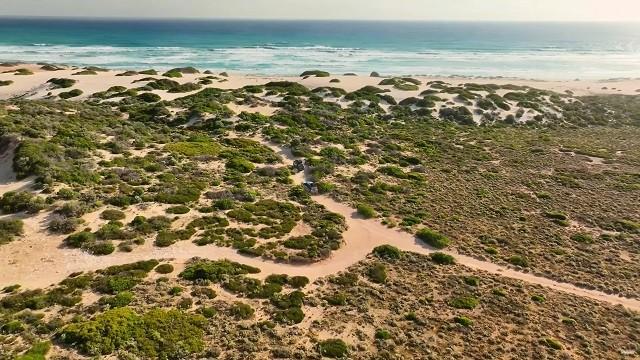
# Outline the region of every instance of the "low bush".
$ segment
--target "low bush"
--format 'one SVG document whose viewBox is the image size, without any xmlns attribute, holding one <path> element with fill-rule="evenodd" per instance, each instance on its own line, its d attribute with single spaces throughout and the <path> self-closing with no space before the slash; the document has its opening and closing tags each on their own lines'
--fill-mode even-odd
<svg viewBox="0 0 640 360">
<path fill-rule="evenodd" d="M 329 339 L 322 341 L 318 344 L 318 348 L 320 355 L 331 358 L 339 359 L 340 358 L 346 358 L 348 351 L 348 346 L 343 340 L 339 339 Z"/>
<path fill-rule="evenodd" d="M 528 267 L 528 261 L 525 257 L 517 255 L 516 255 L 509 257 L 508 262 L 511 263 L 513 265 L 523 267 Z"/>
<path fill-rule="evenodd" d="M 373 249 L 374 255 L 379 258 L 385 260 L 396 260 L 402 258 L 402 251 L 395 247 L 391 245 L 381 245 Z"/>
<path fill-rule="evenodd" d="M 41 341 L 43 342 L 38 342 L 34 344 L 31 348 L 21 355 L 16 357 L 16 360 L 45 360 L 47 355 L 51 348 L 51 343 L 48 341 Z"/>
<path fill-rule="evenodd" d="M 454 298 L 449 301 L 449 305 L 457 309 L 473 309 L 478 306 L 479 302 L 475 297 L 468 295 L 470 296 L 463 296 Z"/>
<path fill-rule="evenodd" d="M 115 221 L 124 219 L 126 217 L 125 213 L 119 210 L 112 209 L 108 209 L 106 210 L 105 210 L 101 213 L 100 218 L 104 220 Z"/>
<path fill-rule="evenodd" d="M 391 338 L 391 334 L 388 330 L 384 329 L 377 329 L 375 332 L 375 338 L 381 340 L 387 340 Z"/>
<path fill-rule="evenodd" d="M 42 210 L 46 207 L 45 199 L 41 197 L 25 191 L 18 191 L 16 192 L 6 192 L 0 199 L 0 210 L 5 213 L 17 213 L 19 212 L 36 213 Z"/>
<path fill-rule="evenodd" d="M 385 283 L 388 277 L 387 271 L 385 265 L 381 263 L 375 263 L 370 267 L 368 271 L 368 275 L 371 281 L 381 284 Z"/>
<path fill-rule="evenodd" d="M 182 205 L 176 205 L 178 206 L 174 206 L 167 208 L 166 212 L 170 214 L 185 214 L 189 212 L 190 210 L 190 208 L 186 206 Z"/>
<path fill-rule="evenodd" d="M 416 234 L 417 237 L 428 245 L 437 249 L 444 249 L 449 245 L 450 241 L 447 237 L 432 230 L 427 228 L 424 228 L 419 230 Z"/>
<path fill-rule="evenodd" d="M 540 343 L 545 346 L 554 350 L 562 350 L 563 348 L 562 344 L 557 340 L 556 339 L 548 338 L 544 338 L 540 340 Z"/>
<path fill-rule="evenodd" d="M 430 255 L 431 260 L 436 263 L 442 265 L 451 265 L 455 263 L 455 259 L 453 256 L 443 253 L 439 252 L 435 252 Z"/>
<path fill-rule="evenodd" d="M 230 311 L 232 316 L 233 316 L 238 319 L 246 320 L 252 318 L 255 312 L 255 311 L 250 305 L 240 302 L 235 302 L 231 308 Z"/>
<path fill-rule="evenodd" d="M 468 327 L 472 325 L 473 323 L 474 322 L 470 319 L 464 316 L 457 316 L 455 317 L 454 318 L 454 322 L 459 324 L 465 327 Z"/>
<path fill-rule="evenodd" d="M 52 84 L 54 88 L 69 88 L 76 84 L 77 80 L 73 79 L 63 78 L 52 78 L 46 82 Z"/>
<path fill-rule="evenodd" d="M 62 92 L 57 95 L 62 99 L 68 99 L 79 96 L 83 94 L 83 91 L 79 89 L 73 89 L 73 90 L 66 92 Z"/>
<path fill-rule="evenodd" d="M 125 307 L 110 310 L 98 315 L 93 320 L 86 320 L 71 324 L 62 329 L 60 337 L 61 341 L 85 354 L 92 356 L 102 356 L 111 354 L 119 350 L 126 350 L 142 358 L 167 359 L 176 359 L 183 358 L 185 354 L 197 354 L 204 349 L 203 330 L 207 320 L 200 315 L 189 314 L 175 310 L 166 310 L 155 309 L 141 315 L 136 314 L 132 309 Z"/>
<path fill-rule="evenodd" d="M 170 264 L 160 264 L 162 265 L 158 265 L 155 269 L 156 272 L 160 274 L 168 274 L 173 272 L 174 271 L 174 267 Z"/>
<path fill-rule="evenodd" d="M 184 270 L 180 273 L 180 277 L 187 280 L 195 281 L 199 279 L 204 280 L 210 280 L 216 282 L 220 281 L 227 276 L 251 274 L 255 274 L 260 272 L 260 269 L 246 265 L 226 260 L 215 261 L 199 260 L 187 265 Z"/>
<path fill-rule="evenodd" d="M 24 226 L 23 221 L 18 219 L 8 220 L 0 219 L 0 244 L 8 243 L 14 239 L 14 237 L 22 235 Z"/>
<path fill-rule="evenodd" d="M 358 204 L 357 207 L 357 212 L 362 216 L 367 219 L 373 218 L 377 216 L 376 211 L 370 206 L 366 204 Z"/>
</svg>

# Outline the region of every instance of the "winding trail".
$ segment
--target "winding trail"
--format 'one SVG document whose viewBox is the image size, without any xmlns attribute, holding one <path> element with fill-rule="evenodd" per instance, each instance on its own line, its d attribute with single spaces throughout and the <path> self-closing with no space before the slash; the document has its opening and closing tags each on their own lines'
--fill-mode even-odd
<svg viewBox="0 0 640 360">
<path fill-rule="evenodd" d="M 313 264 L 297 264 L 277 263 L 259 258 L 242 256 L 235 249 L 212 246 L 199 247 L 188 241 L 179 242 L 167 248 L 156 248 L 150 241 L 129 253 L 119 252 L 101 257 L 91 255 L 80 250 L 61 248 L 60 245 L 64 236 L 47 236 L 44 240 L 41 234 L 46 230 L 46 213 L 25 219 L 25 235 L 22 239 L 0 246 L 0 266 L 4 268 L 0 272 L 0 287 L 17 283 L 26 288 L 46 287 L 59 282 L 74 272 L 87 271 L 149 259 L 170 259 L 178 267 L 194 257 L 208 258 L 212 260 L 227 259 L 260 268 L 262 272 L 255 277 L 263 278 L 270 274 L 277 273 L 306 276 L 312 281 L 318 278 L 337 273 L 362 260 L 377 246 L 387 244 L 395 246 L 402 250 L 428 255 L 436 251 L 422 243 L 412 234 L 389 228 L 378 221 L 365 219 L 359 216 L 354 209 L 327 196 L 313 196 L 314 200 L 323 205 L 330 211 L 343 215 L 349 228 L 343 233 L 345 241 L 341 248 L 333 252 L 330 258 Z M 442 251 L 454 256 L 458 263 L 471 269 L 478 270 L 546 287 L 567 293 L 615 305 L 621 305 L 631 310 L 640 312 L 640 300 L 621 297 L 594 290 L 585 289 L 566 283 L 556 281 L 450 251 Z M 288 159 L 293 160 L 291 152 L 263 142 Z M 297 184 L 304 181 L 304 173 L 292 176 Z"/>
</svg>

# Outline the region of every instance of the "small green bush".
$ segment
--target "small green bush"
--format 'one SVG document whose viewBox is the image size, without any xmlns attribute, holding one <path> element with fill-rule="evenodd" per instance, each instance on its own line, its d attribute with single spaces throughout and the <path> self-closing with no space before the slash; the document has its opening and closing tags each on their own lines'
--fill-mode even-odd
<svg viewBox="0 0 640 360">
<path fill-rule="evenodd" d="M 14 239 L 14 237 L 22 235 L 24 226 L 23 221 L 18 219 L 6 220 L 2 219 L 4 220 L 0 220 L 0 244 L 8 243 Z"/>
<path fill-rule="evenodd" d="M 101 213 L 100 218 L 105 220 L 114 221 L 121 220 L 125 218 L 126 217 L 125 213 L 119 210 L 109 209 L 107 209 Z"/>
<path fill-rule="evenodd" d="M 460 309 L 474 309 L 477 305 L 478 307 L 479 302 L 475 297 L 468 295 L 470 296 L 463 296 L 454 298 L 449 301 L 449 305 L 455 308 Z"/>
<path fill-rule="evenodd" d="M 445 248 L 449 245 L 450 241 L 447 237 L 427 228 L 424 228 L 419 230 L 416 234 L 418 238 L 427 244 L 437 249 L 441 249 Z"/>
<path fill-rule="evenodd" d="M 402 258 L 402 251 L 395 247 L 391 245 L 381 245 L 373 249 L 374 255 L 379 258 L 385 260 L 396 260 Z"/>
<path fill-rule="evenodd" d="M 83 91 L 79 89 L 73 89 L 73 90 L 66 92 L 62 92 L 57 95 L 62 99 L 68 99 L 79 96 L 83 94 Z"/>
<path fill-rule="evenodd" d="M 513 265 L 523 267 L 528 267 L 528 261 L 525 257 L 517 255 L 516 255 L 509 257 L 508 262 L 511 263 Z"/>
<path fill-rule="evenodd" d="M 366 204 L 358 204 L 357 206 L 357 210 L 358 214 L 359 214 L 366 219 L 368 219 L 373 218 L 377 216 L 376 211 L 370 206 Z"/>
<path fill-rule="evenodd" d="M 166 211 L 167 213 L 172 214 L 185 214 L 189 212 L 190 210 L 190 208 L 186 206 L 182 205 L 176 205 L 178 206 L 173 206 L 168 208 Z"/>
<path fill-rule="evenodd" d="M 545 346 L 554 350 L 562 350 L 563 348 L 562 344 L 557 340 L 556 339 L 548 338 L 544 338 L 540 340 L 540 343 Z"/>
<path fill-rule="evenodd" d="M 470 319 L 464 316 L 457 316 L 454 318 L 454 322 L 459 324 L 465 327 L 468 327 L 472 325 L 473 323 L 474 322 Z"/>
<path fill-rule="evenodd" d="M 292 276 L 294 277 L 290 277 L 288 281 L 288 285 L 294 288 L 302 288 L 309 284 L 309 280 L 307 277 L 303 276 Z"/>
<path fill-rule="evenodd" d="M 156 272 L 160 274 L 168 274 L 173 272 L 174 271 L 174 267 L 170 264 L 160 264 L 162 265 L 158 265 L 155 269 Z"/>
<path fill-rule="evenodd" d="M 241 319 L 246 320 L 252 318 L 255 312 L 255 311 L 250 305 L 243 303 L 239 302 L 235 302 L 231 308 L 231 314 L 238 319 Z"/>
<path fill-rule="evenodd" d="M 255 165 L 246 159 L 240 158 L 235 157 L 228 160 L 225 165 L 226 168 L 229 169 L 237 171 L 241 173 L 248 173 L 252 172 L 255 168 Z"/>
<path fill-rule="evenodd" d="M 48 341 L 39 342 L 34 344 L 31 348 L 22 355 L 16 357 L 16 360 L 45 360 L 48 353 L 51 347 L 51 343 Z"/>
<path fill-rule="evenodd" d="M 329 339 L 322 341 L 318 344 L 318 348 L 321 355 L 326 357 L 338 359 L 339 358 L 346 358 L 348 351 L 348 346 L 343 340 L 339 339 Z"/>
<path fill-rule="evenodd" d="M 115 247 L 113 243 L 109 241 L 101 241 L 88 245 L 87 250 L 90 253 L 94 255 L 101 256 L 108 255 L 114 252 L 115 251 Z"/>
<path fill-rule="evenodd" d="M 73 86 L 78 81 L 74 79 L 62 78 L 52 78 L 47 81 L 47 83 L 53 84 L 55 89 L 56 88 L 69 88 Z"/>
<path fill-rule="evenodd" d="M 206 319 L 199 315 L 188 314 L 177 310 L 166 310 L 155 309 L 141 315 L 136 314 L 133 310 L 125 307 L 110 310 L 98 315 L 93 320 L 86 320 L 70 324 L 63 329 L 60 337 L 61 341 L 87 355 L 94 356 L 109 355 L 120 349 L 125 349 L 142 358 L 167 359 L 178 359 L 183 358 L 185 354 L 198 354 L 204 349 L 203 328 L 206 323 Z"/>
<path fill-rule="evenodd" d="M 377 329 L 375 332 L 375 338 L 381 340 L 387 340 L 391 338 L 391 334 L 388 330 L 382 329 Z"/>
<path fill-rule="evenodd" d="M 435 252 L 430 255 L 431 260 L 436 263 L 442 265 L 451 265 L 455 263 L 455 259 L 453 256 L 439 252 Z"/>
<path fill-rule="evenodd" d="M 531 297 L 531 300 L 537 303 L 541 303 L 545 302 L 546 299 L 545 299 L 544 295 L 538 294 L 536 294 Z"/>
<path fill-rule="evenodd" d="M 369 269 L 368 273 L 369 277 L 373 282 L 381 284 L 385 283 L 388 277 L 387 271 L 385 265 L 381 263 L 377 263 L 372 265 Z"/>
</svg>

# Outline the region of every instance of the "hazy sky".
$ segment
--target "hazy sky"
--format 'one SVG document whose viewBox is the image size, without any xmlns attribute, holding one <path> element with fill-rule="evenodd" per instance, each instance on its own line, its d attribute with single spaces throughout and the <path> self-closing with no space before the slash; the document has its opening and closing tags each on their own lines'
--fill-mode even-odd
<svg viewBox="0 0 640 360">
<path fill-rule="evenodd" d="M 222 18 L 301 19 L 373 19 L 406 20 L 513 20 L 536 21 L 640 21 L 640 0 L 0 0 L 0 15 L 49 16 L 128 17 L 155 17 L 174 18 L 179 17 Z"/>
</svg>

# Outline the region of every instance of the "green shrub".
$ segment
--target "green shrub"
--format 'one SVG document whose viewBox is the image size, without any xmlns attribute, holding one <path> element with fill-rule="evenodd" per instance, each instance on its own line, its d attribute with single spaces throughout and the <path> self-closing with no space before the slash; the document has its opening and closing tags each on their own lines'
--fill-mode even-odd
<svg viewBox="0 0 640 360">
<path fill-rule="evenodd" d="M 73 85 L 78 81 L 74 79 L 62 78 L 52 78 L 47 81 L 47 83 L 53 84 L 55 89 L 56 88 L 69 88 L 73 86 Z"/>
<path fill-rule="evenodd" d="M 384 260 L 394 260 L 402 258 L 402 251 L 395 247 L 391 245 L 381 245 L 375 248 L 374 248 L 373 252 L 375 255 L 377 257 Z"/>
<path fill-rule="evenodd" d="M 92 244 L 88 245 L 87 250 L 90 253 L 94 255 L 102 256 L 111 254 L 115 251 L 115 247 L 111 241 L 99 241 Z"/>
<path fill-rule="evenodd" d="M 162 265 L 158 265 L 155 269 L 156 272 L 160 274 L 168 274 L 173 272 L 174 271 L 174 267 L 170 264 L 160 264 Z"/>
<path fill-rule="evenodd" d="M 21 322 L 18 320 L 12 320 L 8 322 L 7 322 L 0 327 L 0 333 L 5 334 L 16 334 L 21 332 L 25 330 L 25 325 Z"/>
<path fill-rule="evenodd" d="M 10 80 L 0 80 L 0 87 L 4 86 L 8 86 L 14 83 L 14 81 Z"/>
<path fill-rule="evenodd" d="M 46 207 L 45 199 L 39 196 L 36 196 L 30 192 L 20 191 L 15 192 L 6 192 L 0 199 L 0 210 L 5 213 L 17 213 L 19 212 L 36 213 L 42 210 Z"/>
<path fill-rule="evenodd" d="M 386 282 L 388 276 L 385 265 L 381 263 L 377 263 L 372 265 L 369 269 L 368 273 L 369 277 L 373 282 L 377 283 L 382 284 Z"/>
<path fill-rule="evenodd" d="M 83 94 L 83 91 L 79 89 L 73 89 L 73 90 L 66 92 L 62 92 L 57 95 L 62 99 L 68 99 L 79 96 Z"/>
<path fill-rule="evenodd" d="M 463 279 L 465 284 L 466 284 L 470 286 L 478 286 L 479 284 L 479 278 L 474 276 L 465 276 Z"/>
<path fill-rule="evenodd" d="M 275 312 L 274 316 L 274 320 L 279 323 L 281 323 L 289 325 L 298 324 L 302 322 L 305 316 L 304 313 L 300 307 L 291 307 L 284 310 L 279 311 Z"/>
<path fill-rule="evenodd" d="M 377 329 L 375 332 L 375 338 L 381 340 L 387 340 L 391 338 L 391 334 L 388 330 L 382 329 Z"/>
<path fill-rule="evenodd" d="M 541 344 L 549 348 L 556 350 L 562 350 L 563 348 L 562 344 L 557 340 L 556 339 L 548 338 L 544 338 L 540 340 L 540 342 Z"/>
<path fill-rule="evenodd" d="M 472 325 L 473 323 L 474 322 L 470 319 L 464 316 L 457 316 L 454 318 L 454 322 L 459 324 L 465 327 L 468 327 Z"/>
<path fill-rule="evenodd" d="M 210 280 L 216 282 L 220 281 L 227 276 L 251 274 L 255 274 L 260 272 L 260 269 L 246 265 L 226 260 L 212 261 L 202 260 L 198 260 L 187 265 L 183 271 L 178 275 L 182 278 L 188 280 L 195 281 L 199 279 L 204 280 Z"/>
<path fill-rule="evenodd" d="M 514 255 L 509 258 L 508 261 L 510 263 L 513 265 L 523 267 L 528 267 L 528 260 L 524 257 L 518 255 Z"/>
<path fill-rule="evenodd" d="M 181 359 L 187 354 L 198 354 L 204 349 L 203 336 L 203 328 L 206 322 L 205 318 L 199 315 L 188 314 L 175 310 L 168 311 L 155 309 L 141 315 L 136 314 L 132 309 L 125 307 L 110 310 L 98 315 L 93 319 L 70 324 L 62 330 L 60 338 L 62 342 L 90 356 L 99 356 L 108 355 L 122 348 L 144 358 L 167 359 Z"/>
<path fill-rule="evenodd" d="M 213 142 L 209 140 L 201 139 L 193 139 L 192 141 L 184 142 L 178 142 L 165 145 L 165 150 L 172 152 L 181 154 L 189 157 L 202 156 L 208 155 L 211 156 L 217 156 L 221 150 L 221 146 L 217 143 Z"/>
<path fill-rule="evenodd" d="M 325 296 L 325 300 L 329 303 L 328 304 L 335 306 L 343 306 L 347 304 L 347 294 L 343 292 L 338 292 L 333 294 L 326 297 Z"/>
<path fill-rule="evenodd" d="M 450 241 L 447 237 L 427 228 L 424 228 L 419 230 L 416 234 L 418 238 L 427 244 L 437 249 L 441 249 L 445 248 L 449 245 Z"/>
<path fill-rule="evenodd" d="M 309 280 L 307 277 L 303 276 L 294 276 L 289 278 L 288 283 L 291 287 L 296 288 L 302 288 L 309 284 Z"/>
<path fill-rule="evenodd" d="M 255 168 L 255 165 L 246 159 L 240 158 L 235 157 L 228 160 L 225 165 L 226 169 L 229 169 L 237 171 L 241 173 L 248 173 L 252 172 Z"/>
<path fill-rule="evenodd" d="M 460 309 L 474 309 L 479 303 L 479 301 L 474 297 L 469 295 L 467 296 L 463 296 L 454 298 L 449 301 L 449 305 L 455 308 Z"/>
<path fill-rule="evenodd" d="M 145 92 L 136 96 L 137 99 L 146 103 L 153 103 L 157 102 L 161 100 L 161 96 L 157 94 L 150 92 Z"/>
<path fill-rule="evenodd" d="M 14 237 L 22 235 L 24 226 L 23 221 L 18 219 L 8 220 L 0 219 L 0 244 L 8 243 L 14 239 Z"/>
<path fill-rule="evenodd" d="M 321 341 L 318 345 L 319 353 L 323 356 L 331 358 L 345 358 L 348 353 L 348 346 L 343 340 L 339 339 L 326 339 L 328 340 Z"/>
<path fill-rule="evenodd" d="M 232 315 L 238 319 L 241 319 L 246 320 L 252 318 L 255 312 L 255 311 L 250 305 L 243 303 L 239 302 L 235 302 L 231 308 L 230 310 Z"/>
<path fill-rule="evenodd" d="M 368 219 L 373 218 L 377 216 L 376 211 L 370 206 L 366 204 L 358 204 L 357 207 L 357 212 L 366 219 Z"/>
<path fill-rule="evenodd" d="M 186 206 L 182 205 L 177 205 L 179 206 L 175 206 L 169 207 L 166 211 L 167 213 L 172 214 L 185 214 L 189 212 L 190 210 L 190 208 Z"/>
<path fill-rule="evenodd" d="M 101 304 L 110 306 L 112 308 L 124 307 L 130 304 L 134 297 L 133 293 L 126 291 L 124 291 L 119 293 L 114 296 L 106 296 L 100 299 L 99 301 Z"/>
<path fill-rule="evenodd" d="M 114 221 L 121 220 L 125 218 L 126 217 L 125 213 L 119 210 L 111 209 L 107 209 L 101 213 L 100 218 L 105 220 Z"/>
<path fill-rule="evenodd" d="M 587 243 L 585 244 L 593 243 L 594 240 L 592 236 L 588 234 L 584 233 L 576 233 L 578 234 L 574 234 L 571 236 L 571 240 L 581 243 Z"/>
<path fill-rule="evenodd" d="M 546 299 L 545 299 L 544 295 L 538 294 L 536 294 L 531 297 L 531 300 L 537 303 L 541 303 L 545 302 Z"/>
<path fill-rule="evenodd" d="M 34 344 L 31 348 L 22 355 L 16 357 L 16 360 L 45 360 L 47 354 L 50 350 L 52 344 L 48 341 L 43 341 Z"/>
</svg>

